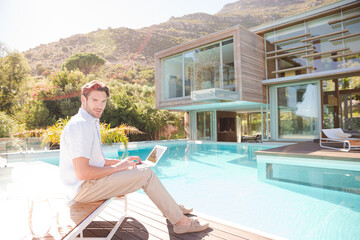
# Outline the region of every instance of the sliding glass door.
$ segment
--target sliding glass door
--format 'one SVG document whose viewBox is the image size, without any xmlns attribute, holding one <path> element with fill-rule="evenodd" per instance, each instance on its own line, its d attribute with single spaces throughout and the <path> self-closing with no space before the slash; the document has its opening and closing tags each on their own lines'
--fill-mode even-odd
<svg viewBox="0 0 360 240">
<path fill-rule="evenodd" d="M 271 121 L 272 127 L 272 133 L 276 133 L 272 136 L 276 139 L 292 139 L 296 140 L 305 139 L 315 139 L 319 137 L 320 117 L 321 116 L 320 109 L 320 90 L 317 82 L 309 83 L 286 85 L 275 87 L 271 89 L 273 102 L 276 102 L 277 107 L 272 107 Z"/>
</svg>

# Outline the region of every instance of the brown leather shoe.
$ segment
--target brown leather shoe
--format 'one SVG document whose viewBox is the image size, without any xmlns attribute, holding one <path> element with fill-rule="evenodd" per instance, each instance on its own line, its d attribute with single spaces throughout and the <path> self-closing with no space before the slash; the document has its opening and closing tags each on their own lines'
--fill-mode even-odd
<svg viewBox="0 0 360 240">
<path fill-rule="evenodd" d="M 206 230 L 209 226 L 209 223 L 200 223 L 198 219 L 194 218 L 189 218 L 189 219 L 191 222 L 191 224 L 187 226 L 174 225 L 173 229 L 176 234 L 181 234 L 194 232 L 198 232 Z"/>
<path fill-rule="evenodd" d="M 183 213 L 185 215 L 190 213 L 193 212 L 193 208 L 188 208 L 190 209 L 185 208 L 184 206 L 179 204 L 179 206 Z"/>
</svg>

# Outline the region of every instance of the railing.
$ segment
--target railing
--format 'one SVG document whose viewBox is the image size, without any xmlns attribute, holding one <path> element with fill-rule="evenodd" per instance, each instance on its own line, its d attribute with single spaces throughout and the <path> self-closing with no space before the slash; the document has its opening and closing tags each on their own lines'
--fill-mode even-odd
<svg viewBox="0 0 360 240">
<path fill-rule="evenodd" d="M 43 145 L 40 138 L 38 137 L 29 137 L 27 138 L 0 138 L 0 168 L 5 167 L 7 163 L 8 158 L 8 154 L 17 152 L 20 153 L 31 153 L 39 151 L 47 151 L 49 148 L 49 143 Z"/>
</svg>

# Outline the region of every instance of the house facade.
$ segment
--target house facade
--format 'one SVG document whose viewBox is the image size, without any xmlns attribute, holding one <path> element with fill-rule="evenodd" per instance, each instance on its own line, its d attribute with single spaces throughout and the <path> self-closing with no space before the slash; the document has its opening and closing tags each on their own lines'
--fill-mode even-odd
<svg viewBox="0 0 360 240">
<path fill-rule="evenodd" d="M 320 138 L 321 129 L 339 127 L 346 131 L 360 130 L 360 2 L 355 0 L 345 0 L 314 10 L 249 29 L 236 26 L 178 46 L 159 52 L 155 56 L 155 68 L 156 108 L 185 112 L 188 139 L 197 140 L 228 141 L 241 142 L 257 134 L 263 141 L 304 141 Z"/>
</svg>

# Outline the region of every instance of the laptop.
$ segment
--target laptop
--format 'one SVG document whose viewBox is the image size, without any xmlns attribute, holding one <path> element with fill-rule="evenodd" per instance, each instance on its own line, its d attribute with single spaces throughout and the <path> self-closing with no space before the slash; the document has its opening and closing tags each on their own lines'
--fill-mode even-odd
<svg viewBox="0 0 360 240">
<path fill-rule="evenodd" d="M 157 145 L 152 149 L 152 150 L 148 156 L 142 163 L 137 165 L 138 168 L 154 167 L 158 162 L 162 156 L 165 152 L 167 148 L 168 147 Z"/>
</svg>

